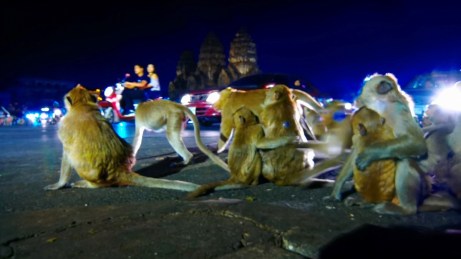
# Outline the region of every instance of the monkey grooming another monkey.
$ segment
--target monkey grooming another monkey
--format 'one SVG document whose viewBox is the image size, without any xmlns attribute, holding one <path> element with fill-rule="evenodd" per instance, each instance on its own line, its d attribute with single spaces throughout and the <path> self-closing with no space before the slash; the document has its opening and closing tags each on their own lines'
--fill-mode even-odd
<svg viewBox="0 0 461 259">
<path fill-rule="evenodd" d="M 258 118 L 263 109 L 265 98 L 266 100 L 266 92 L 272 88 L 266 89 L 259 89 L 244 91 L 235 89 L 228 87 L 220 92 L 220 97 L 217 102 L 213 104 L 214 108 L 220 111 L 221 113 L 220 138 L 218 142 L 218 153 L 223 152 L 230 143 L 230 140 L 232 136 L 232 130 L 236 127 L 233 123 L 233 115 L 236 111 L 238 109 L 244 106 L 252 111 Z M 301 106 L 313 111 L 322 109 L 322 105 L 315 100 L 312 96 L 302 91 L 294 89 L 287 88 L 297 108 L 297 123 L 299 137 L 301 141 L 306 142 L 307 140 L 300 122 L 302 109 L 298 108 Z M 307 134 L 314 135 L 309 124 L 308 126 Z M 280 86 L 273 86 L 275 87 L 281 87 Z"/>
<path fill-rule="evenodd" d="M 231 177 L 227 180 L 210 183 L 202 185 L 195 191 L 188 194 L 188 198 L 194 198 L 208 193 L 214 190 L 222 190 L 246 187 L 252 185 L 257 185 L 261 179 L 262 161 L 258 149 L 267 148 L 273 148 L 295 140 L 295 137 L 282 137 L 275 140 L 271 140 L 264 137 L 264 130 L 257 117 L 247 107 L 241 107 L 235 112 L 234 116 L 235 132 L 234 137 L 229 149 L 228 161 L 231 172 Z"/>
<path fill-rule="evenodd" d="M 57 190 L 65 187 L 70 182 L 72 167 L 83 180 L 72 183 L 71 187 L 88 188 L 96 188 L 114 186 L 126 186 L 130 185 L 186 191 L 193 191 L 199 186 L 189 182 L 146 177 L 131 171 L 135 160 L 131 145 L 119 136 L 114 130 L 109 122 L 102 116 L 93 96 L 85 87 L 78 85 L 65 94 L 64 100 L 67 111 L 66 115 L 61 120 L 58 131 L 58 136 L 63 146 L 63 151 L 60 175 L 58 183 L 46 186 L 44 190 Z"/>
<path fill-rule="evenodd" d="M 181 135 L 188 117 L 190 118 L 194 125 L 194 132 L 196 143 L 199 149 L 211 159 L 216 164 L 228 172 L 230 171 L 228 165 L 216 155 L 209 150 L 203 143 L 200 136 L 200 126 L 198 120 L 195 115 L 191 112 L 189 108 L 173 101 L 165 100 L 150 100 L 139 104 L 135 112 L 135 135 L 133 141 L 133 148 L 135 157 L 141 145 L 143 133 L 145 129 L 158 131 L 166 129 L 166 136 L 168 141 L 173 148 L 183 159 L 183 163 L 188 164 L 194 155 L 188 150 L 183 141 Z"/>
<path fill-rule="evenodd" d="M 398 205 L 391 202 L 384 202 L 379 204 L 374 207 L 374 211 L 384 214 L 391 214 L 404 215 L 415 214 L 425 195 L 424 179 L 423 173 L 415 161 L 427 153 L 427 148 L 423 133 L 418 123 L 414 120 L 413 103 L 410 97 L 405 92 L 401 90 L 396 78 L 391 74 L 379 75 L 381 74 L 373 74 L 366 82 L 363 86 L 360 94 L 356 101 L 356 106 L 359 108 L 365 106 L 377 112 L 380 116 L 384 118 L 388 126 L 393 129 L 395 138 L 384 140 L 380 139 L 372 143 L 370 143 L 359 152 L 351 152 L 335 181 L 335 186 L 331 195 L 334 199 L 341 200 L 341 188 L 346 180 L 348 175 L 353 171 L 355 166 L 360 170 L 364 170 L 375 161 L 386 159 L 394 159 L 396 162 L 395 191 L 399 201 Z"/>
</svg>

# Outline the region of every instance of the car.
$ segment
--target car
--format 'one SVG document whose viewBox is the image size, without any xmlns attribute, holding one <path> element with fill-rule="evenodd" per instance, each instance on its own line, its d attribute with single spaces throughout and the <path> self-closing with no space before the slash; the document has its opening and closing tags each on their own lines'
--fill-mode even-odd
<svg viewBox="0 0 461 259">
<path fill-rule="evenodd" d="M 240 90 L 246 90 L 265 89 L 270 88 L 276 84 L 283 84 L 293 89 L 298 89 L 307 92 L 313 97 L 320 98 L 324 96 L 313 84 L 299 77 L 294 75 L 275 73 L 262 73 L 244 77 L 237 80 L 224 87 L 202 90 L 192 90 L 182 96 L 181 101 L 182 104 L 190 108 L 195 114 L 202 125 L 209 126 L 215 123 L 220 123 L 221 119 L 221 113 L 214 108 L 213 105 L 219 98 L 220 91 L 228 87 Z"/>
</svg>

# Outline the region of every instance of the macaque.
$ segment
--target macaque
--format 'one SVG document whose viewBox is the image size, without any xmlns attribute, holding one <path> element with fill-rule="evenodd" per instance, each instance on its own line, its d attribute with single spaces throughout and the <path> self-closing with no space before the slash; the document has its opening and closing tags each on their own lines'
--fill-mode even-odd
<svg viewBox="0 0 461 259">
<path fill-rule="evenodd" d="M 259 117 L 264 105 L 264 102 L 266 98 L 266 92 L 272 88 L 266 89 L 258 89 L 245 91 L 241 90 L 237 90 L 229 87 L 220 92 L 220 98 L 214 105 L 215 108 L 221 112 L 220 138 L 218 142 L 218 153 L 223 152 L 230 143 L 230 140 L 232 136 L 232 132 L 235 127 L 232 116 L 236 110 L 243 106 L 244 106 L 251 110 L 255 115 Z M 304 133 L 302 126 L 299 121 L 302 111 L 298 107 L 308 107 L 312 110 L 320 109 L 323 107 L 313 97 L 304 92 L 297 90 L 288 88 L 295 102 L 296 108 L 298 106 L 296 118 L 297 119 L 296 126 L 298 127 L 297 132 L 301 141 L 308 141 Z M 307 125 L 308 129 L 306 130 L 308 134 L 313 134 L 309 128 L 310 125 Z"/>
<path fill-rule="evenodd" d="M 461 200 L 461 149 L 459 146 L 461 143 L 460 139 L 461 133 L 460 128 L 460 118 L 456 118 L 457 112 L 445 110 L 438 105 L 430 104 L 426 110 L 423 119 L 423 130 L 426 134 L 426 141 L 428 148 L 428 154 L 426 158 L 418 162 L 422 169 L 432 177 L 431 179 L 435 188 L 447 191 L 459 200 Z M 438 188 L 442 186 L 445 188 Z"/>
<path fill-rule="evenodd" d="M 399 202 L 395 192 L 395 183 L 396 161 L 392 159 L 385 159 L 375 161 L 368 166 L 365 170 L 359 170 L 355 165 L 353 170 L 353 178 L 355 190 L 359 193 L 362 199 L 367 203 L 375 204 L 385 202 L 391 202 L 398 205 Z M 353 131 L 353 154 L 357 154 L 361 152 L 371 144 L 377 141 L 386 141 L 395 138 L 393 131 L 385 122 L 385 119 L 373 110 L 369 109 L 365 106 L 363 106 L 353 114 L 351 119 Z M 341 177 L 350 177 L 351 175 L 341 175 Z"/>
<path fill-rule="evenodd" d="M 194 155 L 188 150 L 183 141 L 181 135 L 188 117 L 190 118 L 194 126 L 194 132 L 196 143 L 199 149 L 211 159 L 216 164 L 228 172 L 230 171 L 228 165 L 216 155 L 209 150 L 203 143 L 200 136 L 200 126 L 198 120 L 188 107 L 172 101 L 166 100 L 150 100 L 139 104 L 135 112 L 135 136 L 133 140 L 133 150 L 135 157 L 141 145 L 144 130 L 153 130 L 158 132 L 166 129 L 166 136 L 168 141 L 173 148 L 183 159 L 183 163 L 188 164 Z"/>
<path fill-rule="evenodd" d="M 366 82 L 363 86 L 360 96 L 356 100 L 356 105 L 358 108 L 365 106 L 377 112 L 380 116 L 384 118 L 386 123 L 393 131 L 395 138 L 389 139 L 379 139 L 373 143 L 369 143 L 361 150 L 353 150 L 342 167 L 336 180 L 334 188 L 331 196 L 338 200 L 342 199 L 341 190 L 347 178 L 355 168 L 361 171 L 366 170 L 370 165 L 376 161 L 391 159 L 396 160 L 395 181 L 395 191 L 399 204 L 391 202 L 386 202 L 380 203 L 373 208 L 376 212 L 384 214 L 408 215 L 417 213 L 418 207 L 421 203 L 426 191 L 423 172 L 417 165 L 416 160 L 427 154 L 427 147 L 422 130 L 414 118 L 413 103 L 410 97 L 405 92 L 401 90 L 396 78 L 391 74 L 379 75 L 381 74 L 373 74 Z"/>
<path fill-rule="evenodd" d="M 240 107 L 233 115 L 235 127 L 235 132 L 233 140 L 229 147 L 228 160 L 231 176 L 228 180 L 215 182 L 202 185 L 196 191 L 188 193 L 188 198 L 194 198 L 208 193 L 214 190 L 222 190 L 234 188 L 240 188 L 253 185 L 257 185 L 261 180 L 262 164 L 262 160 L 258 150 L 261 149 L 268 149 L 280 146 L 296 139 L 293 137 L 283 137 L 273 140 L 264 138 L 264 131 L 263 126 L 259 123 L 259 119 L 247 107 Z"/>
<path fill-rule="evenodd" d="M 115 186 L 126 186 L 130 185 L 156 188 L 171 189 L 182 191 L 193 191 L 199 186 L 191 182 L 145 177 L 131 170 L 135 162 L 132 146 L 116 133 L 109 122 L 102 116 L 93 96 L 85 87 L 78 85 L 65 94 L 64 100 L 67 111 L 66 115 L 61 120 L 58 131 L 58 136 L 63 146 L 63 151 L 60 175 L 58 183 L 46 186 L 44 190 L 56 190 L 66 187 L 70 182 L 72 167 L 83 180 L 72 183 L 70 187 L 87 188 L 97 188 Z"/>
</svg>

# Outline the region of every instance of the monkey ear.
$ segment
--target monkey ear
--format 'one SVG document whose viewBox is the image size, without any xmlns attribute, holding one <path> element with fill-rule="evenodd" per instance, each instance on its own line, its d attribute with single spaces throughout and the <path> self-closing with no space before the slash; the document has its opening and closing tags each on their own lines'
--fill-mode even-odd
<svg viewBox="0 0 461 259">
<path fill-rule="evenodd" d="M 367 130 L 365 126 L 361 123 L 360 122 L 358 126 L 359 128 L 359 132 L 361 136 L 366 136 L 367 134 Z"/>
<path fill-rule="evenodd" d="M 392 90 L 393 89 L 392 84 L 386 81 L 382 81 L 378 84 L 377 89 L 377 93 L 380 94 L 385 94 Z"/>
<path fill-rule="evenodd" d="M 72 99 L 68 96 L 66 96 L 66 98 L 69 104 L 72 105 Z"/>
</svg>

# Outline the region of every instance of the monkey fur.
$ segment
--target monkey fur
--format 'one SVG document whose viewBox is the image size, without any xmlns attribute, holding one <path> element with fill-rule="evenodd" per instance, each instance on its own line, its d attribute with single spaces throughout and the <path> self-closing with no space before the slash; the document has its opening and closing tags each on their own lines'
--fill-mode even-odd
<svg viewBox="0 0 461 259">
<path fill-rule="evenodd" d="M 82 180 L 72 183 L 70 187 L 91 188 L 97 188 L 113 186 L 126 186 L 130 185 L 157 188 L 172 189 L 182 191 L 193 191 L 199 186 L 189 182 L 146 177 L 131 171 L 135 161 L 131 145 L 117 135 L 112 126 L 101 114 L 94 97 L 85 87 L 78 85 L 65 94 L 64 100 L 67 111 L 66 115 L 61 120 L 58 131 L 58 136 L 63 146 L 63 153 L 59 180 L 57 183 L 46 186 L 44 190 L 56 190 L 66 187 L 69 183 L 73 167 Z"/>
</svg>

